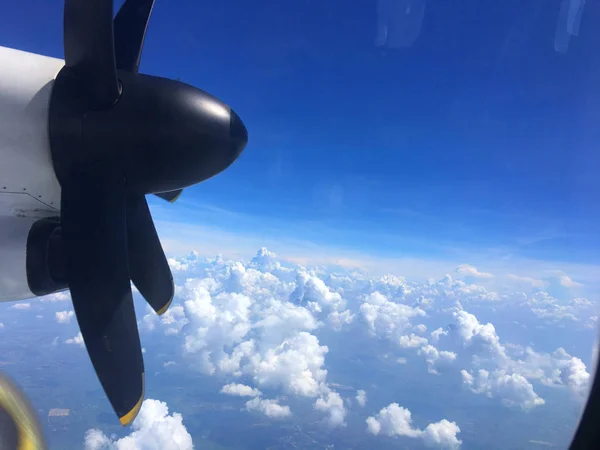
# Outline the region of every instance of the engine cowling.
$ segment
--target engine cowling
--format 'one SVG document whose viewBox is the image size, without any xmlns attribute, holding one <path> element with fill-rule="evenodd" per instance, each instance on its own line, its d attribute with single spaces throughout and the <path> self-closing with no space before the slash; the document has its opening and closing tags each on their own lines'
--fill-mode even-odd
<svg viewBox="0 0 600 450">
<path fill-rule="evenodd" d="M 44 218 L 37 221 L 33 224 L 28 234 L 26 252 L 26 264 L 27 282 L 32 293 L 38 297 L 69 288 L 65 272 L 65 264 L 63 248 L 61 238 L 61 228 L 59 218 L 55 218 Z"/>
</svg>

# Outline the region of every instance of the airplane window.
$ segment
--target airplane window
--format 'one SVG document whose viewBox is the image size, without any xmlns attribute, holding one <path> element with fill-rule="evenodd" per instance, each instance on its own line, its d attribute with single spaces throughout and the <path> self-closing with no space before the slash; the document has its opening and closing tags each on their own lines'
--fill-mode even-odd
<svg viewBox="0 0 600 450">
<path fill-rule="evenodd" d="M 101 0 L 51 2 L 26 0 L 0 7 L 0 369 L 29 398 L 49 449 L 395 449 L 489 449 L 600 448 L 595 377 L 600 284 L 599 233 L 600 2 L 593 0 L 377 0 L 229 1 Z M 0 404 L 0 438 L 22 429 L 19 417 Z"/>
</svg>

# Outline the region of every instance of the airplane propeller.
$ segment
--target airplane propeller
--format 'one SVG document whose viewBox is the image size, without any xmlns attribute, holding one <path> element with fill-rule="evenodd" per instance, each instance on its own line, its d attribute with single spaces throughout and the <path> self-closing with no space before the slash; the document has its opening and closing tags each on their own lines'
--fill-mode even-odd
<svg viewBox="0 0 600 450">
<path fill-rule="evenodd" d="M 170 201 L 175 200 L 183 188 L 203 181 L 223 171 L 237 159 L 247 143 L 247 129 L 235 112 L 210 94 L 181 82 L 138 73 L 144 39 L 154 0 L 126 0 L 113 20 L 113 0 L 66 0 L 64 8 L 64 43 L 65 65 L 56 77 L 50 100 L 49 123 L 50 148 L 55 172 L 61 186 L 61 235 L 67 280 L 80 329 L 93 366 L 111 404 L 123 425 L 129 424 L 137 415 L 144 396 L 144 367 L 130 284 L 130 279 L 151 307 L 160 315 L 166 311 L 174 295 L 173 279 L 144 195 L 156 194 Z"/>
</svg>

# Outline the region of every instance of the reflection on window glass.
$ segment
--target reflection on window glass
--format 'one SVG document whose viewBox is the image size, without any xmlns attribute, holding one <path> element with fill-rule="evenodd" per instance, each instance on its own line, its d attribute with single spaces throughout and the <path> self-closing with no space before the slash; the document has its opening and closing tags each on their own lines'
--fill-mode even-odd
<svg viewBox="0 0 600 450">
<path fill-rule="evenodd" d="M 406 47 L 411 45 L 418 37 L 420 33 L 427 0 L 378 0 L 377 9 L 378 18 L 377 21 L 377 35 L 374 43 L 379 46 L 384 46 L 392 48 L 397 47 Z"/>
<path fill-rule="evenodd" d="M 557 52 L 565 53 L 568 49 L 570 38 L 579 35 L 579 29 L 585 4 L 585 0 L 564 0 L 561 4 L 555 39 L 555 48 Z"/>
</svg>

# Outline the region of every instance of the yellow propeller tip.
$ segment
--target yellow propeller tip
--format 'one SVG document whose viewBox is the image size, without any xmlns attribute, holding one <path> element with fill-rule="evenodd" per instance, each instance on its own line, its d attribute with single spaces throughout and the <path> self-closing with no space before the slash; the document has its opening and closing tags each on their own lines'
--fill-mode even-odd
<svg viewBox="0 0 600 450">
<path fill-rule="evenodd" d="M 142 392 L 140 398 L 131 410 L 123 416 L 118 418 L 122 426 L 130 425 L 137 416 L 142 405 L 144 399 L 145 393 L 145 375 L 146 374 L 142 373 Z"/>
</svg>

